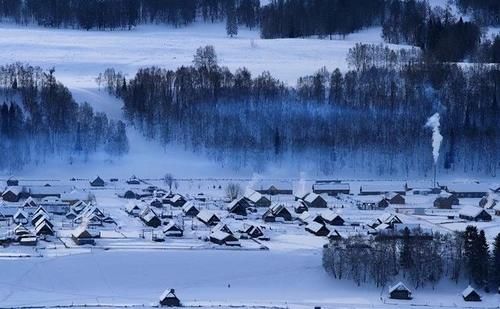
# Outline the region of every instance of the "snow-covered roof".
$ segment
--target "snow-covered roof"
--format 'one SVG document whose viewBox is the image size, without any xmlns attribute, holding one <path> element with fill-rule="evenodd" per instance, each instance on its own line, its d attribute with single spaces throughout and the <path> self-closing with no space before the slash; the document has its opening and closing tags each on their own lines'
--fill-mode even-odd
<svg viewBox="0 0 500 309">
<path fill-rule="evenodd" d="M 465 297 L 469 296 L 471 293 L 475 292 L 477 293 L 474 288 L 469 285 L 462 293 L 462 296 Z"/>
<path fill-rule="evenodd" d="M 322 197 L 315 193 L 310 193 L 305 196 L 304 201 L 308 202 L 306 203 L 311 203 L 315 201 L 317 199 Z"/>
<path fill-rule="evenodd" d="M 446 184 L 446 186 L 449 192 L 482 192 L 486 193 L 489 189 L 487 184 L 481 183 L 449 183 L 451 184 Z"/>
<path fill-rule="evenodd" d="M 29 190 L 30 194 L 37 195 L 53 195 L 57 194 L 59 195 L 66 192 L 71 192 L 75 188 L 71 186 L 30 186 L 26 188 Z"/>
<path fill-rule="evenodd" d="M 310 221 L 309 223 L 308 221 L 307 228 L 310 230 L 315 233 L 319 231 L 320 230 L 325 227 L 325 226 L 315 221 Z"/>
<path fill-rule="evenodd" d="M 92 238 L 92 237 L 91 233 L 87 230 L 87 226 L 83 224 L 78 227 L 72 232 L 72 236 L 76 238 Z"/>
<path fill-rule="evenodd" d="M 410 291 L 410 289 L 405 285 L 401 282 L 398 282 L 397 284 L 389 288 L 389 293 L 391 293 L 395 291 Z"/>
<path fill-rule="evenodd" d="M 263 196 L 259 192 L 249 189 L 248 188 L 245 192 L 244 197 L 254 203 L 257 203 Z"/>
<path fill-rule="evenodd" d="M 28 218 L 28 214 L 23 210 L 22 209 L 18 209 L 16 213 L 15 213 L 13 217 L 16 219 L 26 219 Z"/>
<path fill-rule="evenodd" d="M 400 192 L 405 191 L 405 186 L 406 185 L 402 184 L 388 183 L 390 184 L 368 184 L 361 186 L 361 191 L 364 192 L 382 192 L 380 193 L 387 192 Z"/>
<path fill-rule="evenodd" d="M 11 186 L 6 188 L 2 195 L 8 193 L 6 192 L 10 192 L 16 195 L 19 195 L 22 191 L 22 187 L 20 186 Z"/>
<path fill-rule="evenodd" d="M 216 230 L 211 232 L 210 237 L 215 239 L 218 240 L 223 241 L 227 238 L 231 236 L 232 235 L 221 230 Z"/>
<path fill-rule="evenodd" d="M 459 211 L 459 215 L 461 215 L 469 217 L 475 217 L 479 215 L 482 211 L 485 211 L 482 208 L 474 206 L 468 205 L 466 206 L 465 206 Z"/>
<path fill-rule="evenodd" d="M 82 201 L 89 200 L 89 193 L 87 192 L 82 191 L 78 190 L 73 190 L 71 191 L 66 193 L 62 193 L 61 196 L 61 200 L 71 201 L 80 200 Z"/>
<path fill-rule="evenodd" d="M 322 218 L 323 218 L 328 221 L 332 221 L 338 217 L 342 218 L 339 214 L 333 211 L 329 210 L 322 212 L 321 213 Z"/>
<path fill-rule="evenodd" d="M 174 221 L 171 221 L 164 227 L 163 232 L 169 231 L 173 229 L 179 230 L 181 231 L 183 230 L 180 224 Z"/>
<path fill-rule="evenodd" d="M 349 183 L 335 182 L 318 182 L 313 184 L 313 190 L 336 191 L 341 191 L 350 190 L 350 186 Z"/>
<path fill-rule="evenodd" d="M 192 201 L 188 201 L 190 202 L 185 203 L 182 208 L 183 211 L 186 212 L 187 212 L 193 208 L 197 209 L 197 208 L 193 202 Z"/>
<path fill-rule="evenodd" d="M 164 300 L 170 298 L 177 299 L 177 298 L 173 289 L 166 289 L 160 296 L 160 300 Z"/>
<path fill-rule="evenodd" d="M 135 210 L 136 210 L 140 211 L 141 209 L 141 208 L 137 203 L 131 202 L 127 204 L 126 208 L 127 212 L 131 212 Z"/>
<path fill-rule="evenodd" d="M 201 220 L 205 222 L 211 221 L 210 220 L 213 216 L 214 218 L 214 216 L 218 218 L 218 217 L 214 212 L 207 210 L 202 210 L 198 213 L 197 217 Z"/>
</svg>

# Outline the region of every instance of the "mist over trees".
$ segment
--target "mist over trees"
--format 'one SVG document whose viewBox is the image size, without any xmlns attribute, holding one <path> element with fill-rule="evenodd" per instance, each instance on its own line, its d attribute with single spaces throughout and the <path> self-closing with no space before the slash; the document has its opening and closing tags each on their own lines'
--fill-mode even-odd
<svg viewBox="0 0 500 309">
<path fill-rule="evenodd" d="M 443 141 L 438 167 L 443 172 L 495 175 L 500 163 L 499 91 L 500 73 L 497 67 L 482 65 L 463 67 L 451 64 L 426 63 L 418 50 L 393 51 L 385 47 L 359 44 L 349 52 L 348 60 L 351 70 L 343 73 L 338 70 L 331 72 L 323 68 L 312 75 L 300 78 L 294 88 L 286 86 L 267 72 L 254 77 L 243 67 L 232 73 L 228 68 L 218 65 L 215 50 L 210 46 L 199 48 L 194 57 L 193 65 L 181 67 L 174 71 L 155 67 L 140 69 L 124 88 L 120 86 L 111 91 L 123 99 L 126 117 L 147 136 L 165 143 L 179 143 L 196 152 L 204 152 L 215 160 L 241 167 L 251 166 L 256 170 L 263 170 L 267 164 L 287 164 L 307 157 L 310 165 L 328 175 L 343 170 L 358 171 L 379 175 L 423 175 L 432 170 L 431 136 L 424 126 L 428 117 L 437 111 L 441 114 Z M 121 79 L 108 81 L 108 85 L 122 85 Z"/>
<path fill-rule="evenodd" d="M 90 105 L 86 103 L 79 105 L 73 99 L 70 91 L 55 79 L 53 70 L 46 72 L 37 67 L 17 63 L 0 67 L 0 96 L 1 100 L 0 109 L 0 153 L 11 154 L 2 157 L 0 161 L 0 169 L 18 170 L 28 163 L 40 163 L 55 155 L 59 155 L 70 160 L 87 159 L 89 155 L 101 150 L 113 155 L 121 155 L 128 152 L 128 141 L 125 130 L 125 124 L 120 121 L 116 122 L 108 120 L 107 116 L 102 113 L 95 113 Z"/>
</svg>

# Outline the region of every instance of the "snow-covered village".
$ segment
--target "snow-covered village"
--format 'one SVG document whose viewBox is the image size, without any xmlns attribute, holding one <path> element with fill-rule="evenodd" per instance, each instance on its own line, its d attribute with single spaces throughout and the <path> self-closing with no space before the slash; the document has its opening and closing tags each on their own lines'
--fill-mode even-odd
<svg viewBox="0 0 500 309">
<path fill-rule="evenodd" d="M 489 0 L 0 0 L 0 308 L 159 308 L 164 307 L 286 309 L 291 308 L 500 308 L 500 27 L 500 1 Z"/>
</svg>

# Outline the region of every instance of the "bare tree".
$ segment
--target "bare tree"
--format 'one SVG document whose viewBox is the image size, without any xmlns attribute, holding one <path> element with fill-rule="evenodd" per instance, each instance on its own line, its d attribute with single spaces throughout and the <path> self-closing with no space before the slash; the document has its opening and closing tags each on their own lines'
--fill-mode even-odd
<svg viewBox="0 0 500 309">
<path fill-rule="evenodd" d="M 226 196 L 231 200 L 233 200 L 237 198 L 242 193 L 242 189 L 240 185 L 236 183 L 230 183 L 226 186 L 225 193 L 226 191 Z"/>
</svg>

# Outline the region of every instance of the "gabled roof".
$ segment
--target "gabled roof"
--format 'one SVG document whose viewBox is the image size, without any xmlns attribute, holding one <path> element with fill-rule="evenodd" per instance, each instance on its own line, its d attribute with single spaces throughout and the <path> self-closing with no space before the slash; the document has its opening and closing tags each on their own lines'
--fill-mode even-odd
<svg viewBox="0 0 500 309">
<path fill-rule="evenodd" d="M 87 230 L 87 226 L 83 225 L 81 225 L 72 232 L 72 236 L 76 238 L 92 238 L 92 234 Z"/>
<path fill-rule="evenodd" d="M 336 191 L 341 191 L 350 190 L 350 186 L 349 183 L 335 182 L 317 182 L 313 184 L 313 190 Z"/>
<path fill-rule="evenodd" d="M 469 285 L 462 293 L 462 296 L 465 297 L 469 296 L 472 293 L 476 293 L 477 295 L 477 293 L 474 288 Z"/>
<path fill-rule="evenodd" d="M 214 217 L 219 218 L 214 212 L 207 210 L 202 210 L 198 213 L 197 218 L 198 218 L 204 222 L 208 222 L 209 221 Z"/>
<path fill-rule="evenodd" d="M 309 221 L 307 225 L 307 229 L 308 229 L 315 233 L 319 232 L 322 228 L 327 228 L 324 225 L 314 221 Z"/>
<path fill-rule="evenodd" d="M 168 290 L 167 288 L 160 296 L 160 301 L 170 298 L 174 299 L 178 299 L 173 289 Z"/>
<path fill-rule="evenodd" d="M 182 206 L 182 210 L 185 212 L 188 212 L 190 210 L 194 208 L 194 209 L 198 210 L 198 209 L 195 204 L 191 201 L 190 201 L 186 203 Z"/>
<path fill-rule="evenodd" d="M 171 221 L 164 227 L 163 232 L 167 232 L 173 230 L 183 231 L 183 230 L 182 226 L 178 223 L 173 221 Z"/>
<path fill-rule="evenodd" d="M 22 192 L 22 187 L 20 186 L 10 186 L 9 188 L 8 186 L 2 194 L 3 195 L 9 192 L 10 192 L 17 196 L 18 195 Z"/>
<path fill-rule="evenodd" d="M 13 217 L 16 219 L 26 219 L 28 218 L 28 214 L 23 210 L 22 209 L 18 209 L 16 213 L 15 213 Z"/>
<path fill-rule="evenodd" d="M 476 217 L 481 214 L 484 210 L 484 209 L 479 207 L 468 205 L 466 206 L 465 206 L 459 211 L 459 215 L 461 215 L 469 217 Z"/>
<path fill-rule="evenodd" d="M 321 198 L 321 199 L 323 198 L 319 195 L 315 193 L 311 193 L 307 194 L 304 198 L 304 201 L 308 203 L 313 203 L 316 199 Z"/>
<path fill-rule="evenodd" d="M 263 195 L 256 191 L 249 189 L 248 188 L 245 192 L 244 197 L 245 198 L 249 200 L 254 203 L 261 201 L 259 200 L 263 198 Z"/>
<path fill-rule="evenodd" d="M 483 192 L 485 193 L 489 191 L 488 185 L 483 183 L 478 183 L 472 182 L 474 183 L 450 183 L 446 185 L 447 188 L 449 192 Z"/>
<path fill-rule="evenodd" d="M 389 293 L 391 293 L 395 291 L 406 291 L 411 292 L 409 288 L 401 282 L 399 282 L 393 286 L 389 288 Z"/>
</svg>

